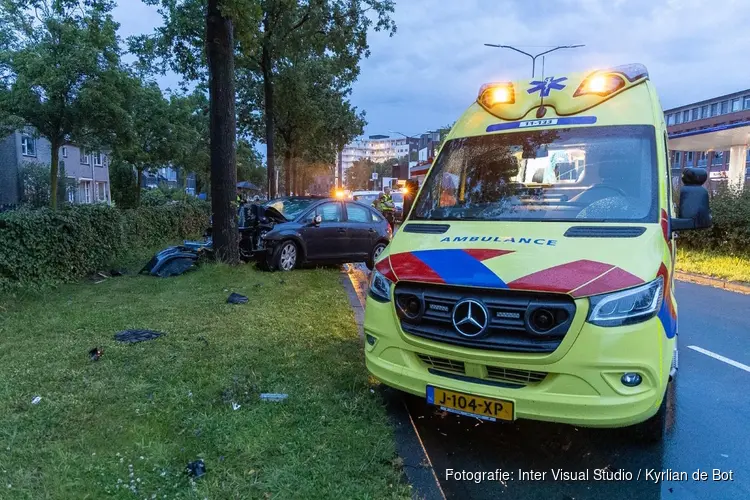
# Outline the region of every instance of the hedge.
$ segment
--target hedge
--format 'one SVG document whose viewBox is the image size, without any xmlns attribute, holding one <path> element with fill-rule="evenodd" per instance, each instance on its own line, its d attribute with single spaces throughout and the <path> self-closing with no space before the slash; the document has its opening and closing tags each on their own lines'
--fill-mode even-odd
<svg viewBox="0 0 750 500">
<path fill-rule="evenodd" d="M 193 237 L 202 233 L 208 222 L 209 207 L 206 203 L 196 200 L 188 203 L 176 203 L 155 207 L 143 207 L 135 209 L 119 209 L 103 205 L 86 205 L 69 207 L 54 211 L 49 209 L 27 210 L 0 213 L 0 290 L 16 285 L 51 283 L 76 280 L 90 272 L 101 269 L 134 249 L 152 247 L 179 239 Z"/>
<path fill-rule="evenodd" d="M 695 231 L 686 231 L 679 234 L 679 245 L 684 248 L 698 250 L 711 250 L 734 255 L 745 255 L 750 256 L 750 189 L 739 192 L 724 188 L 711 198 L 711 208 L 713 225 L 710 229 Z"/>
</svg>

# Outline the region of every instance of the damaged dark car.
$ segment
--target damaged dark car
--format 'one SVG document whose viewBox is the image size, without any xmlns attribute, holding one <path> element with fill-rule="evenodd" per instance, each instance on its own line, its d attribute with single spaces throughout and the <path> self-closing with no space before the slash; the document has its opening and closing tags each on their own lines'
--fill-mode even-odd
<svg viewBox="0 0 750 500">
<path fill-rule="evenodd" d="M 240 207 L 238 215 L 240 257 L 245 261 L 255 260 L 261 269 L 287 271 L 309 264 L 334 264 L 364 262 L 370 268 L 374 267 L 374 262 L 390 241 L 392 234 L 390 227 L 384 217 L 371 207 L 361 203 L 318 197 L 285 197 L 276 199 L 264 204 L 246 204 Z M 142 272 L 163 277 L 178 275 L 192 268 L 204 253 L 211 252 L 212 232 L 209 226 L 202 242 L 186 242 L 182 245 L 166 249 L 155 256 L 144 268 Z"/>
</svg>

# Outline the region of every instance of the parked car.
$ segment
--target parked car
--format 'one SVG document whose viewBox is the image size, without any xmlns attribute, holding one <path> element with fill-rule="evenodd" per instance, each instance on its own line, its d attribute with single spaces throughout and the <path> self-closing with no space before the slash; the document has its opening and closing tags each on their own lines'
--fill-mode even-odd
<svg viewBox="0 0 750 500">
<path fill-rule="evenodd" d="M 263 236 L 265 255 L 258 255 L 258 265 L 273 270 L 289 271 L 303 264 L 314 263 L 333 264 L 355 262 L 363 262 L 372 270 L 375 261 L 390 242 L 392 233 L 387 221 L 373 208 L 367 204 L 351 201 L 305 197 L 285 197 L 269 202 L 266 207 L 283 216 L 286 221 L 277 224 Z"/>
<path fill-rule="evenodd" d="M 359 202 L 369 206 L 378 198 L 380 191 L 373 191 L 354 191 L 352 194 L 352 199 Z"/>
</svg>

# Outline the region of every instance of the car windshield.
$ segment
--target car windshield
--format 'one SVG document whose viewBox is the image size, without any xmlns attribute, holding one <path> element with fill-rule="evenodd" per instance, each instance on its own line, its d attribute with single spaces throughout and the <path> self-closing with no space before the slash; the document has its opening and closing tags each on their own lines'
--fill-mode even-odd
<svg viewBox="0 0 750 500">
<path fill-rule="evenodd" d="M 496 134 L 455 139 L 447 142 L 427 179 L 416 204 L 413 218 L 425 220 L 538 220 L 551 221 L 656 222 L 658 184 L 654 126 L 606 126 Z"/>
<path fill-rule="evenodd" d="M 393 201 L 399 203 L 403 202 L 403 193 L 399 192 L 393 192 L 391 193 Z"/>
<path fill-rule="evenodd" d="M 280 198 L 269 202 L 264 206 L 276 209 L 279 212 L 288 220 L 294 220 L 300 215 L 317 200 L 306 198 Z"/>
<path fill-rule="evenodd" d="M 376 200 L 378 196 L 377 194 L 365 194 L 363 195 L 357 195 L 353 196 L 353 200 L 361 203 L 370 204 Z"/>
</svg>

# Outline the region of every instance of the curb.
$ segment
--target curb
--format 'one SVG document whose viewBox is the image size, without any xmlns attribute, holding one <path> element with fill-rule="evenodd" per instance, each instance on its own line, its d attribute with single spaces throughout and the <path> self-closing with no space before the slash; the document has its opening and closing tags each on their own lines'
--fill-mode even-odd
<svg viewBox="0 0 750 500">
<path fill-rule="evenodd" d="M 750 294 L 750 286 L 742 283 L 724 280 L 698 274 L 676 271 L 675 272 L 675 278 L 678 280 L 723 289 L 734 292 L 745 294 Z"/>
<path fill-rule="evenodd" d="M 412 498 L 416 500 L 427 499 L 446 499 L 445 495 L 441 487 L 428 455 L 407 408 L 397 391 L 384 386 L 380 392 L 385 401 L 388 414 L 394 429 L 396 452 L 403 461 L 403 472 L 412 488 Z M 363 329 L 364 317 L 364 305 L 367 283 L 366 272 L 360 268 L 348 264 L 343 266 L 341 280 L 354 311 L 360 337 L 364 343 Z"/>
</svg>

